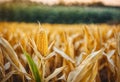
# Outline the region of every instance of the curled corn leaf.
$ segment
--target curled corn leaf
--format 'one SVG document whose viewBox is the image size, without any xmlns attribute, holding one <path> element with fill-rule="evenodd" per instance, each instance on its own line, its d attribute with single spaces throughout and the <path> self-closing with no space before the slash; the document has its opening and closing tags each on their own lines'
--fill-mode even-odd
<svg viewBox="0 0 120 82">
<path fill-rule="evenodd" d="M 86 57 L 86 59 L 85 60 L 83 60 L 83 62 L 73 71 L 69 74 L 67 82 L 78 82 L 82 80 L 84 74 L 86 73 L 85 70 L 89 71 L 89 70 L 87 70 L 88 69 L 88 67 L 90 68 L 91 67 L 91 63 L 95 62 L 99 58 L 100 58 L 103 52 L 103 49 L 96 52 L 92 53 L 90 55 Z M 90 67 L 89 66 L 90 66 Z M 85 72 L 85 73 L 84 72 Z"/>
<path fill-rule="evenodd" d="M 46 78 L 46 82 L 47 82 L 58 75 L 61 71 L 62 72 L 65 67 L 64 65 L 64 67 L 56 68 L 54 72 Z"/>
<path fill-rule="evenodd" d="M 67 60 L 72 61 L 70 62 L 74 63 L 76 62 L 72 59 L 62 51 L 56 48 L 56 47 L 52 48 L 54 49 L 54 51 L 61 55 L 61 56 Z"/>
</svg>

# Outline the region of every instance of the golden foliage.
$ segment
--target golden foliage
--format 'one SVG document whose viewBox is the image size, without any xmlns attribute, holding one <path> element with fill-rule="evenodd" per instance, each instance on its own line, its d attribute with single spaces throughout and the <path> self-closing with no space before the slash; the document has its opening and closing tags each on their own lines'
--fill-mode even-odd
<svg viewBox="0 0 120 82">
<path fill-rule="evenodd" d="M 10 23 L 2 22 L 4 23 L 0 23 L 0 75 L 0 81 L 4 81 L 8 80 L 9 82 L 13 82 L 13 79 L 18 79 L 18 78 L 23 81 L 31 80 L 32 82 L 35 81 L 29 68 L 27 67 L 28 65 L 21 49 L 22 46 L 30 55 L 34 61 L 38 68 L 40 73 L 42 73 L 42 81 L 47 82 L 51 82 L 49 81 L 56 82 L 58 81 L 63 82 L 106 82 L 104 81 L 111 82 L 120 82 L 120 29 L 120 25 L 112 25 L 102 24 L 96 25 L 92 24 L 88 25 L 84 24 L 75 24 L 71 25 L 59 24 L 43 24 L 42 26 L 43 28 L 38 27 L 38 25 L 33 23 Z M 18 77 L 14 77 L 14 74 L 17 74 Z M 7 67 L 8 63 L 12 64 L 11 65 Z M 10 78 L 5 78 L 8 76 Z"/>
</svg>

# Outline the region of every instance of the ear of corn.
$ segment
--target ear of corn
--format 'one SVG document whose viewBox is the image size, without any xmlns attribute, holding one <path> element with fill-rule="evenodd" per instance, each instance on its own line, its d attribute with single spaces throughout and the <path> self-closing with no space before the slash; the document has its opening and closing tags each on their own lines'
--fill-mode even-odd
<svg viewBox="0 0 120 82">
<path fill-rule="evenodd" d="M 41 27 L 36 36 L 37 37 L 36 40 L 36 44 L 38 49 L 43 56 L 46 56 L 48 53 L 48 39 L 46 31 L 43 29 Z"/>
</svg>

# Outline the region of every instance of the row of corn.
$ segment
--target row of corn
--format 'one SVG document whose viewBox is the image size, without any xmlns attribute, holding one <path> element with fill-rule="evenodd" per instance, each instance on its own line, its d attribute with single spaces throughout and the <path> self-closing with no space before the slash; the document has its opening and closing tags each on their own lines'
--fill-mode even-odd
<svg viewBox="0 0 120 82">
<path fill-rule="evenodd" d="M 45 24 L 41 25 L 29 23 L 28 24 L 24 23 L 8 23 L 2 22 L 4 23 L 0 23 L 0 82 L 120 82 L 120 25 L 110 25 L 104 24 L 96 25 L 92 24 L 88 25 L 82 24 L 69 25 L 53 24 Z"/>
</svg>

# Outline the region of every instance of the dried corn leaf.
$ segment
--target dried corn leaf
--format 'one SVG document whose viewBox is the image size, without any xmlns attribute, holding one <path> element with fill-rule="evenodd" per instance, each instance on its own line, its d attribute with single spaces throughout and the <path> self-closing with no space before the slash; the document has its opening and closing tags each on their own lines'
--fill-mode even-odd
<svg viewBox="0 0 120 82">
<path fill-rule="evenodd" d="M 49 46 L 48 49 L 50 51 L 54 44 L 55 44 L 55 40 L 53 41 L 52 42 Z"/>
<path fill-rule="evenodd" d="M 85 71 L 81 73 L 81 77 L 82 77 L 80 81 L 78 82 L 88 82 L 91 75 L 92 67 L 93 69 L 93 64 L 89 66 L 86 72 L 86 69 L 82 70 Z"/>
<path fill-rule="evenodd" d="M 81 63 L 83 59 L 83 55 L 87 54 L 84 52 L 83 52 L 77 57 L 76 58 L 76 64 L 77 66 Z"/>
<path fill-rule="evenodd" d="M 11 46 L 4 38 L 0 37 L 0 46 L 2 51 L 4 55 L 10 62 L 17 70 L 22 72 L 25 73 L 26 73 L 26 70 L 25 69 L 19 60 L 18 57 L 16 53 Z M 27 79 L 31 79 L 27 76 L 26 75 Z"/>
<path fill-rule="evenodd" d="M 95 62 L 95 64 L 92 69 L 91 75 L 88 81 L 90 82 L 94 82 L 96 77 L 98 73 L 98 62 Z"/>
<path fill-rule="evenodd" d="M 58 80 L 62 80 L 66 82 L 66 77 L 65 73 L 60 77 L 59 76 Z"/>
<path fill-rule="evenodd" d="M 56 68 L 54 72 L 45 79 L 46 81 L 47 82 L 58 75 L 58 74 L 64 70 L 66 66 L 58 68 Z"/>
<path fill-rule="evenodd" d="M 86 70 L 87 72 L 88 66 L 89 66 L 100 58 L 103 52 L 103 49 L 100 50 L 96 52 L 92 53 L 85 58 L 87 59 L 83 60 L 83 62 L 73 71 L 72 72 L 74 73 L 70 73 L 68 77 L 68 80 L 66 81 L 71 82 L 79 82 L 83 77 L 80 75 L 84 74 L 85 71 L 82 70 Z"/>
<path fill-rule="evenodd" d="M 43 59 L 47 60 L 56 55 L 55 51 L 52 52 L 47 56 Z"/>
<path fill-rule="evenodd" d="M 73 63 L 74 63 L 76 62 L 72 59 L 66 54 L 62 51 L 55 47 L 53 47 L 53 50 L 60 55 L 67 60 L 68 60 Z"/>
<path fill-rule="evenodd" d="M 32 47 L 35 53 L 39 58 L 39 59 L 43 59 L 43 57 L 39 51 L 38 52 L 37 47 L 34 40 L 32 39 L 30 39 L 31 43 L 33 46 L 34 47 Z"/>
</svg>

